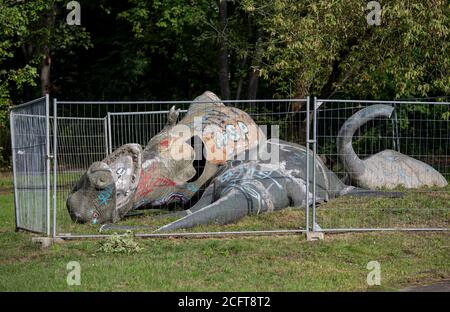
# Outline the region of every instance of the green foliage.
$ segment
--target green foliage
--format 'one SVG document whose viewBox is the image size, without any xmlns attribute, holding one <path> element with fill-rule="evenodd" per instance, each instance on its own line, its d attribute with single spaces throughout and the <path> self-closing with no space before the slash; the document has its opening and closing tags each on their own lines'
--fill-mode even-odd
<svg viewBox="0 0 450 312">
<path fill-rule="evenodd" d="M 449 56 L 450 8 L 448 1 L 397 0 L 382 2 L 381 26 L 368 26 L 366 3 L 356 0 L 329 1 L 325 0 L 251 0 L 227 1 L 228 13 L 225 29 L 219 22 L 219 2 L 206 0 L 143 1 L 135 0 L 104 0 L 94 1 L 80 0 L 82 12 L 82 26 L 70 26 L 65 23 L 66 13 L 66 0 L 40 0 L 30 1 L 0 0 L 0 127 L 7 128 L 7 111 L 10 106 L 40 96 L 39 81 L 43 57 L 48 49 L 52 58 L 51 73 L 51 93 L 59 99 L 96 100 L 170 100 L 191 99 L 206 90 L 219 93 L 219 50 L 221 41 L 225 41 L 228 57 L 231 98 L 245 98 L 252 73 L 260 74 L 257 94 L 258 98 L 316 96 L 324 98 L 391 99 L 448 96 L 450 92 L 450 60 Z M 410 108 L 399 107 L 402 129 L 409 127 Z M 415 105 L 414 110 L 423 117 L 431 116 L 425 106 Z M 448 112 L 442 111 L 437 115 L 448 120 Z M 257 108 L 259 112 L 275 108 L 266 106 Z"/>
<path fill-rule="evenodd" d="M 442 119 L 444 120 L 448 120 L 446 121 L 450 120 L 450 111 L 449 111 L 442 113 Z"/>
<path fill-rule="evenodd" d="M 34 80 L 37 76 L 36 68 L 27 64 L 13 68 L 8 67 L 8 61 L 14 58 L 16 49 L 20 47 L 22 42 L 21 38 L 25 36 L 28 32 L 27 26 L 29 22 L 29 18 L 21 8 L 17 5 L 13 5 L 13 1 L 0 0 L 0 5 L 0 127 L 4 127 L 7 123 L 7 113 L 8 109 L 12 104 L 10 100 L 10 89 L 13 84 L 20 90 L 25 85 L 35 85 Z"/>
<path fill-rule="evenodd" d="M 70 52 L 75 48 L 80 47 L 86 49 L 92 47 L 89 34 L 83 26 L 69 26 L 66 22 L 65 6 L 67 2 L 63 0 L 36 0 L 30 1 L 0 0 L 0 135 L 7 134 L 8 122 L 8 110 L 12 105 L 40 96 L 41 92 L 37 89 L 38 79 L 41 74 L 42 59 L 45 55 L 53 58 L 52 63 L 59 64 L 54 59 L 57 54 L 63 55 Z M 0 159 L 5 159 L 4 154 L 10 154 L 9 151 L 0 151 Z"/>
<path fill-rule="evenodd" d="M 4 118 L 7 109 L 11 104 L 11 90 L 15 88 L 15 92 L 21 92 L 26 87 L 33 87 L 37 86 L 36 80 L 44 54 L 49 52 L 51 56 L 59 51 L 67 52 L 75 47 L 90 48 L 91 44 L 89 35 L 83 27 L 68 26 L 65 19 L 65 7 L 66 1 L 60 0 L 38 0 L 30 1 L 0 0 L 0 109 L 0 118 Z"/>
<path fill-rule="evenodd" d="M 107 253 L 123 253 L 127 254 L 138 253 L 143 250 L 135 240 L 132 232 L 128 230 L 125 234 L 121 235 L 116 233 L 104 241 L 101 241 L 99 251 Z"/>
<path fill-rule="evenodd" d="M 385 98 L 424 97 L 430 94 L 448 94 L 450 90 L 450 59 L 447 54 L 450 49 L 449 35 L 450 31 L 449 6 L 447 1 L 423 1 L 419 0 L 382 2 L 382 22 L 380 26 L 369 26 L 366 20 L 365 2 L 354 0 L 332 1 L 323 0 L 319 1 L 273 0 L 269 2 L 260 0 L 245 0 L 241 3 L 249 14 L 256 16 L 255 20 L 266 33 L 265 54 L 266 65 L 262 74 L 284 95 L 303 95 L 311 93 L 326 97 L 334 95 L 375 98 Z M 295 86 L 293 92 L 288 91 L 291 84 Z"/>
<path fill-rule="evenodd" d="M 128 7 L 123 10 L 117 10 L 117 21 L 124 22 L 124 27 L 127 31 L 126 37 L 128 53 L 124 55 L 124 68 L 121 67 L 122 73 L 134 86 L 139 87 L 144 84 L 143 79 L 156 67 L 165 64 L 165 68 L 160 69 L 158 75 L 170 81 L 155 81 L 152 85 L 160 85 L 167 90 L 166 99 L 171 99 L 173 95 L 180 96 L 180 91 L 187 88 L 197 90 L 205 90 L 205 77 L 213 77 L 217 70 L 215 66 L 215 48 L 208 30 L 209 20 L 214 16 L 216 7 L 211 1 L 205 0 L 149 1 L 128 0 Z M 122 80 L 117 82 L 122 85 Z"/>
<path fill-rule="evenodd" d="M 81 1 L 83 16 L 82 26 L 68 26 L 65 22 L 65 0 L 42 0 L 18 2 L 11 0 L 0 0 L 1 11 L 0 16 L 0 62 L 3 87 L 2 95 L 12 91 L 11 84 L 35 87 L 43 46 L 51 45 L 51 52 L 58 56 L 56 63 L 55 90 L 66 96 L 93 98 L 147 98 L 170 99 L 188 98 L 206 89 L 218 91 L 218 43 L 225 35 L 229 58 L 231 88 L 235 90 L 240 82 L 257 66 L 264 81 L 260 85 L 259 95 L 287 97 L 311 94 L 323 97 L 394 98 L 418 97 L 449 94 L 450 83 L 449 34 L 449 4 L 443 0 L 424 2 L 419 0 L 382 2 L 381 26 L 369 26 L 366 20 L 365 2 L 354 0 L 333 1 L 321 0 L 254 0 L 228 1 L 228 15 L 226 29 L 220 30 L 218 18 L 218 2 L 205 0 L 147 1 Z M 19 62 L 21 49 L 31 43 L 33 48 L 25 63 Z M 55 22 L 50 26 L 46 25 L 44 17 L 53 11 Z M 79 49 L 95 48 L 93 54 L 85 54 Z M 260 49 L 262 54 L 262 62 L 254 65 Z M 248 86 L 245 78 L 242 87 Z M 12 62 L 5 63 L 5 58 Z"/>
</svg>

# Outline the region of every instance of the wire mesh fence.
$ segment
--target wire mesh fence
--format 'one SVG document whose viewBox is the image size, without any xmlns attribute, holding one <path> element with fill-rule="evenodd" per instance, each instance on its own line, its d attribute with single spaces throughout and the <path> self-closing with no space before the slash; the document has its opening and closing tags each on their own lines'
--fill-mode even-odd
<svg viewBox="0 0 450 312">
<path fill-rule="evenodd" d="M 72 221 L 68 212 L 66 202 L 72 188 L 93 162 L 100 161 L 124 144 L 135 143 L 145 148 L 149 141 L 165 127 L 169 110 L 173 106 L 180 110 L 178 121 L 184 117 L 191 102 L 184 101 L 168 102 L 80 102 L 56 101 L 54 108 L 57 117 L 53 118 L 55 157 L 55 184 L 54 211 L 55 235 L 69 237 L 99 234 L 99 229 L 106 230 L 98 224 L 79 224 Z M 305 139 L 304 135 L 305 125 L 304 121 L 306 99 L 294 100 L 230 101 L 221 101 L 227 106 L 238 108 L 248 113 L 257 125 L 266 125 L 264 129 L 268 137 L 272 137 L 271 126 L 277 126 L 280 139 L 304 145 Z M 159 206 L 136 210 L 127 217 L 115 224 L 114 231 L 124 229 L 132 229 L 144 235 L 150 235 L 158 227 L 172 220 L 165 217 L 166 213 L 180 211 L 193 206 L 201 197 L 205 187 L 201 187 L 197 193 L 187 202 L 176 202 Z M 257 222 L 250 221 L 222 227 L 208 228 L 208 232 L 245 234 L 249 231 L 256 234 L 261 234 L 267 231 L 282 231 L 302 232 L 306 230 L 304 209 L 294 209 L 286 211 L 290 221 L 288 226 L 273 223 L 269 227 L 262 216 Z M 203 174 L 205 160 L 195 158 L 194 165 L 196 172 L 194 180 Z M 204 227 L 198 227 L 191 230 L 198 233 L 204 231 Z M 181 230 L 183 234 L 189 235 L 188 231 Z"/>
<path fill-rule="evenodd" d="M 10 113 L 10 119 L 13 167 L 14 187 L 14 197 L 16 221 L 16 229 L 21 229 L 39 233 L 43 233 L 50 234 L 50 214 L 49 210 L 50 200 L 50 178 L 49 137 L 49 109 L 48 97 L 43 97 L 33 101 L 13 107 Z"/>
<path fill-rule="evenodd" d="M 387 161 L 377 166 L 377 157 L 384 160 L 404 154 L 431 167 L 430 171 L 421 176 L 429 176 L 434 169 L 448 181 L 450 180 L 450 102 L 320 100 L 296 99 L 287 100 L 223 101 L 226 105 L 247 112 L 257 125 L 262 126 L 268 138 L 277 135 L 279 139 L 307 147 L 305 168 L 297 168 L 306 172 L 306 193 L 302 209 L 293 208 L 249 218 L 233 224 L 208 227 L 199 226 L 189 230 L 179 230 L 181 236 L 199 235 L 287 233 L 302 233 L 311 229 L 318 231 L 379 230 L 405 229 L 410 230 L 448 230 L 450 221 L 449 186 L 433 186 L 409 188 L 401 185 L 417 180 L 414 175 L 416 163 L 406 160 L 406 167 L 401 170 Z M 177 121 L 184 119 L 191 102 L 186 101 L 158 102 L 84 102 L 54 101 L 51 108 L 47 96 L 11 110 L 11 127 L 17 228 L 50 234 L 50 184 L 53 192 L 52 209 L 54 237 L 93 237 L 111 233 L 99 233 L 102 228 L 100 224 L 81 224 L 73 222 L 67 208 L 67 198 L 74 186 L 94 162 L 100 161 L 125 144 L 134 143 L 145 147 L 167 124 L 171 106 L 181 109 Z M 158 206 L 139 207 L 116 224 L 113 230 L 132 229 L 142 236 L 165 235 L 152 233 L 155 229 L 173 220 L 168 213 L 188 209 L 198 202 L 205 189 L 203 185 L 188 201 L 177 201 Z M 386 187 L 367 186 L 358 179 L 358 165 L 367 161 L 379 169 L 372 174 L 376 179 L 388 181 L 388 176 L 394 177 L 397 185 Z M 193 164 L 197 180 L 205 168 L 205 160 L 196 158 Z M 343 195 L 333 199 L 323 196 L 324 191 Z M 388 113 L 374 115 L 374 105 Z M 50 176 L 50 162 L 53 154 L 53 175 Z M 278 126 L 275 132 L 271 126 Z"/>
<path fill-rule="evenodd" d="M 108 139 L 109 149 L 109 153 L 123 145 L 132 142 L 140 144 L 142 146 L 146 146 L 150 139 L 160 132 L 167 122 L 167 115 L 169 111 L 164 111 L 131 112 L 113 113 L 108 113 L 107 121 L 109 126 Z M 180 111 L 179 120 L 184 117 L 187 111 L 185 110 Z"/>
<path fill-rule="evenodd" d="M 371 193 L 342 196 L 329 204 L 318 204 L 312 221 L 316 228 L 329 231 L 338 230 L 423 229 L 450 229 L 450 189 L 448 185 L 430 182 L 418 187 L 414 187 L 420 177 L 425 180 L 437 175 L 433 168 L 446 180 L 450 181 L 450 102 L 428 102 L 388 101 L 316 100 L 315 110 L 316 120 L 314 124 L 316 128 L 315 137 L 318 157 L 346 184 L 373 189 Z M 403 160 L 401 154 L 406 155 L 432 167 L 430 168 L 409 159 Z M 371 173 L 370 177 L 359 178 L 361 169 Z M 350 117 L 359 112 L 358 118 L 351 122 Z M 382 114 L 383 109 L 390 113 L 392 107 L 392 113 Z M 376 180 L 385 181 L 378 186 Z M 403 167 L 396 165 L 403 161 Z"/>
</svg>

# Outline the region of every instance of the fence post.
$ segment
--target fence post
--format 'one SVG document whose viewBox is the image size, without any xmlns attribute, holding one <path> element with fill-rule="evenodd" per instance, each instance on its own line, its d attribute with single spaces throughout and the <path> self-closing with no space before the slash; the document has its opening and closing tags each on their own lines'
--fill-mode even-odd
<svg viewBox="0 0 450 312">
<path fill-rule="evenodd" d="M 51 200 L 50 196 L 51 188 L 50 184 L 51 184 L 50 168 L 52 155 L 50 153 L 50 123 L 49 119 L 50 111 L 50 104 L 49 95 L 48 92 L 45 96 L 45 108 L 46 114 L 45 118 L 46 126 L 46 151 L 47 155 L 46 160 L 46 186 L 47 190 L 46 207 L 46 223 L 47 231 L 46 229 L 47 236 L 50 236 L 50 212 Z"/>
<path fill-rule="evenodd" d="M 313 156 L 313 193 L 312 214 L 312 226 L 314 233 L 316 230 L 316 169 L 317 147 L 317 97 L 314 97 L 313 102 Z"/>
<path fill-rule="evenodd" d="M 52 237 L 56 239 L 56 228 L 57 194 L 57 100 L 55 97 L 53 100 L 53 119 L 54 117 L 53 130 L 53 216 Z"/>
<path fill-rule="evenodd" d="M 110 154 L 109 149 L 109 139 L 108 134 L 109 132 L 108 127 L 109 123 L 108 121 L 108 117 L 105 117 L 104 120 L 104 130 L 105 148 L 105 156 L 108 156 Z M 108 115 L 109 117 L 109 112 Z"/>
<path fill-rule="evenodd" d="M 309 185 L 309 162 L 310 144 L 313 143 L 312 152 L 313 157 L 312 164 L 312 204 L 312 231 L 307 230 L 307 240 L 312 241 L 319 240 L 323 240 L 324 236 L 320 229 L 316 223 L 316 169 L 317 147 L 317 99 L 318 98 L 314 97 L 312 102 L 313 106 L 313 140 L 310 139 L 310 129 L 311 125 L 310 118 L 310 109 L 308 104 L 307 109 L 307 181 Z M 309 186 L 307 189 L 307 195 L 309 198 Z M 306 206 L 309 207 L 309 201 Z M 308 211 L 309 214 L 309 208 Z"/>
<path fill-rule="evenodd" d="M 10 112 L 10 123 L 11 145 L 12 154 L 13 176 L 13 182 L 14 194 L 15 216 L 15 230 L 18 231 L 19 229 L 20 212 L 18 208 L 19 207 L 18 202 L 17 184 L 16 163 L 15 133 L 15 129 L 14 125 L 15 123 L 14 112 L 12 109 Z"/>
<path fill-rule="evenodd" d="M 309 163 L 310 131 L 310 98 L 308 95 L 306 105 L 306 159 L 306 198 L 305 202 L 306 206 L 306 232 L 307 238 L 309 235 L 309 192 L 310 176 Z"/>
<path fill-rule="evenodd" d="M 107 117 L 108 133 L 108 138 L 109 144 L 108 146 L 109 150 L 109 154 L 113 153 L 112 152 L 112 142 L 111 125 L 111 115 L 109 111 L 107 113 Z"/>
</svg>

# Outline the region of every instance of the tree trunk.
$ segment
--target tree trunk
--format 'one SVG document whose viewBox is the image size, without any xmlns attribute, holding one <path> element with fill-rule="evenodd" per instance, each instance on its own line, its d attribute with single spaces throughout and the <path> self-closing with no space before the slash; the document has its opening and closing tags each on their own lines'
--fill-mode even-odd
<svg viewBox="0 0 450 312">
<path fill-rule="evenodd" d="M 22 50 L 26 63 L 28 63 L 31 61 L 34 49 L 33 45 L 31 43 L 27 42 L 22 45 Z M 25 101 L 29 101 L 32 100 L 32 87 L 27 84 L 23 86 L 23 93 L 24 99 Z"/>
<path fill-rule="evenodd" d="M 257 99 L 257 94 L 259 82 L 260 70 L 261 65 L 263 48 L 262 47 L 262 33 L 259 28 L 257 31 L 257 40 L 255 46 L 255 53 L 252 62 L 248 88 L 247 96 L 249 100 Z M 254 109 L 255 103 L 253 102 L 249 105 L 251 105 L 251 109 Z"/>
<path fill-rule="evenodd" d="M 294 142 L 301 145 L 306 145 L 306 130 L 307 126 L 306 119 L 306 114 L 301 112 L 306 110 L 306 105 L 302 102 L 292 102 L 290 109 L 292 113 L 290 115 L 291 129 L 292 133 L 291 135 Z M 294 98 L 297 99 L 305 99 L 307 92 L 307 87 L 304 83 L 304 81 L 297 81 Z"/>
<path fill-rule="evenodd" d="M 245 78 L 246 75 L 241 73 L 240 72 L 238 69 L 237 74 L 238 72 L 239 76 L 236 93 L 236 100 L 239 100 L 241 96 L 243 82 Z M 247 56 L 245 56 L 242 60 L 239 69 L 242 69 L 246 66 L 247 60 Z"/>
<path fill-rule="evenodd" d="M 41 69 L 40 75 L 41 87 L 41 93 L 43 96 L 50 93 L 51 87 L 51 79 L 50 75 L 51 71 L 51 61 L 52 63 L 50 46 L 51 44 L 51 36 L 44 35 L 44 38 L 42 38 L 43 44 L 41 47 L 40 52 L 42 54 Z M 55 3 L 53 5 L 49 12 L 46 13 L 43 18 L 43 22 L 45 26 L 49 31 L 49 33 L 52 33 L 55 26 L 55 20 L 57 8 Z"/>
<path fill-rule="evenodd" d="M 230 100 L 229 75 L 228 57 L 227 40 L 226 30 L 227 18 L 227 0 L 220 0 L 219 5 L 219 22 L 220 26 L 219 41 L 219 78 L 220 88 L 222 99 L 226 100 Z"/>
<path fill-rule="evenodd" d="M 51 60 L 50 51 L 48 47 L 46 47 L 48 46 L 44 47 L 44 55 L 42 59 L 41 68 L 40 78 L 41 84 L 41 93 L 43 97 L 46 94 L 50 93 L 50 87 L 51 83 L 50 80 Z"/>
<path fill-rule="evenodd" d="M 252 66 L 250 74 L 248 90 L 248 92 L 247 96 L 249 100 L 256 99 L 257 95 L 258 86 L 259 78 L 259 71 L 260 73 L 259 67 L 254 67 Z"/>
</svg>

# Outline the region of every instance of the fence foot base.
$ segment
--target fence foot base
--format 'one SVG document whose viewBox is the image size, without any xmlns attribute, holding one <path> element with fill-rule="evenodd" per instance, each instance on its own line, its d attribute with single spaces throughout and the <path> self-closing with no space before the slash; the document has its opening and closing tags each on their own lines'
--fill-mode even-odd
<svg viewBox="0 0 450 312">
<path fill-rule="evenodd" d="M 47 248 L 51 246 L 52 244 L 57 243 L 61 243 L 65 241 L 59 238 L 43 237 L 32 237 L 32 242 L 35 243 L 40 244 L 42 248 Z"/>
<path fill-rule="evenodd" d="M 307 241 L 311 241 L 324 240 L 324 233 L 322 232 L 309 232 L 305 235 L 307 236 Z"/>
</svg>

